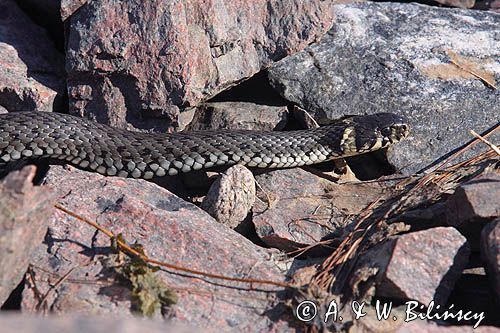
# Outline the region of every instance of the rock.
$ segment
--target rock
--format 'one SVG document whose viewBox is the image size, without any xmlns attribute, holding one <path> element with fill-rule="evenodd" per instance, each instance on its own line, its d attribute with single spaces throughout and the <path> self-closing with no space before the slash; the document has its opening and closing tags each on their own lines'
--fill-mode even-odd
<svg viewBox="0 0 500 333">
<path fill-rule="evenodd" d="M 485 224 L 500 216 L 500 206 L 497 199 L 500 198 L 500 174 L 496 173 L 485 173 L 459 186 L 446 202 L 446 220 L 449 225 L 458 228 L 469 240 L 474 248 L 478 248 L 481 231 Z"/>
<path fill-rule="evenodd" d="M 384 112 L 403 114 L 409 118 L 412 133 L 409 138 L 394 146 L 388 153 L 389 162 L 398 170 L 407 175 L 420 170 L 442 157 L 452 149 L 472 139 L 468 129 L 473 129 L 477 132 L 484 131 L 498 122 L 500 90 L 494 90 L 468 72 L 450 63 L 451 58 L 462 66 L 477 73 L 493 83 L 500 78 L 500 46 L 497 35 L 500 18 L 496 13 L 439 8 L 415 4 L 365 2 L 361 3 L 334 6 L 336 16 L 333 27 L 321 40 L 302 51 L 286 58 L 272 66 L 269 71 L 269 80 L 284 98 L 299 105 L 313 114 L 321 124 L 345 115 Z M 484 147 L 477 145 L 460 158 L 468 158 Z"/>
<path fill-rule="evenodd" d="M 63 97 L 65 89 L 63 56 L 56 51 L 53 43 L 48 36 L 45 30 L 34 24 L 19 8 L 14 1 L 5 0 L 0 3 L 0 11 L 2 15 L 0 22 L 0 77 L 0 105 L 9 111 L 30 111 L 34 110 L 45 111 L 60 110 L 64 108 Z"/>
<path fill-rule="evenodd" d="M 475 3 L 475 0 L 435 0 L 436 2 L 446 6 L 461 8 L 466 9 L 474 7 Z"/>
<path fill-rule="evenodd" d="M 37 316 L 31 316 L 24 314 L 4 314 L 0 315 L 0 324 L 2 328 L 2 333 L 16 333 L 23 332 L 27 333 L 46 332 L 63 332 L 86 333 L 90 332 L 99 333 L 104 333 L 116 331 L 123 333 L 140 333 L 144 332 L 159 333 L 183 333 L 192 332 L 195 328 L 187 326 L 165 322 L 164 321 L 142 320 L 138 318 L 109 318 L 94 316 L 72 316 L 68 317 L 54 316 L 43 317 Z"/>
<path fill-rule="evenodd" d="M 117 234 L 121 233 L 130 242 L 136 241 L 144 246 L 146 254 L 158 260 L 191 269 L 234 277 L 283 281 L 284 277 L 269 259 L 269 252 L 260 248 L 232 230 L 218 223 L 202 210 L 152 183 L 146 181 L 103 176 L 74 169 L 70 172 L 60 167 L 51 167 L 44 182 L 56 191 L 61 205 Z M 61 276 L 69 272 L 68 279 L 48 294 L 45 306 L 55 313 L 106 314 L 132 316 L 129 289 L 113 280 L 112 270 L 105 264 L 112 252 L 109 239 L 89 226 L 58 210 L 50 224 L 45 243 L 38 247 L 31 261 L 37 265 L 32 275 L 28 277 L 23 294 L 22 310 L 28 312 L 36 311 L 39 300 L 35 291 L 43 295 Z M 156 273 L 178 297 L 178 302 L 164 314 L 175 322 L 211 329 L 230 330 L 265 330 L 288 325 L 277 320 L 271 322 L 265 311 L 271 309 L 277 300 L 275 294 L 259 292 L 245 284 L 202 277 L 169 269 Z M 278 287 L 259 285 L 263 290 L 282 290 Z"/>
<path fill-rule="evenodd" d="M 212 185 L 207 195 L 201 204 L 201 208 L 207 212 L 219 222 L 233 229 L 246 219 L 255 201 L 256 192 L 255 187 L 255 180 L 250 170 L 243 166 L 239 165 L 234 165 L 223 173 Z"/>
<path fill-rule="evenodd" d="M 272 131 L 270 130 L 282 130 L 286 124 L 288 119 L 288 111 L 286 106 L 272 106 L 243 102 L 216 102 L 214 103 L 208 103 L 204 104 L 199 107 L 193 120 L 186 130 L 192 131 L 197 130 L 235 129 Z"/>
<path fill-rule="evenodd" d="M 75 12 L 81 7 L 85 4 L 86 4 L 88 0 L 61 0 L 60 3 L 60 13 L 62 21 L 66 20 Z"/>
<path fill-rule="evenodd" d="M 495 0 L 491 2 L 490 6 L 490 10 L 495 12 L 500 13 L 500 0 Z"/>
<path fill-rule="evenodd" d="M 489 224 L 483 229 L 481 237 L 481 255 L 486 265 L 488 275 L 492 288 L 495 292 L 497 301 L 500 302 L 500 217 Z"/>
<path fill-rule="evenodd" d="M 415 300 L 423 304 L 429 304 L 433 299 L 437 305 L 444 305 L 456 281 L 467 263 L 470 251 L 465 238 L 453 227 L 439 227 L 406 234 L 392 238 L 368 252 L 357 267 L 378 267 L 376 296 L 407 300 Z"/>
<path fill-rule="evenodd" d="M 360 213 L 363 209 L 381 195 L 383 188 L 379 183 L 338 184 L 317 176 L 300 168 L 293 169 L 275 170 L 256 176 L 256 180 L 259 185 L 257 193 L 258 197 L 253 208 L 253 221 L 257 234 L 266 245 L 287 251 L 294 250 L 302 246 L 316 243 L 332 233 L 341 234 L 353 215 Z"/>
<path fill-rule="evenodd" d="M 447 214 L 447 221 L 449 225 L 457 227 L 462 227 L 474 220 L 479 221 L 490 221 L 495 218 L 500 216 L 500 207 L 496 199 L 500 197 L 500 173 L 485 173 L 465 183 L 458 187 L 453 195 L 448 199 L 446 204 Z"/>
<path fill-rule="evenodd" d="M 476 328 L 469 326 L 464 325 L 456 326 L 438 325 L 435 323 L 427 322 L 419 320 L 403 324 L 395 333 L 465 333 L 469 332 L 486 333 L 496 333 L 500 332 L 499 328 L 492 326 L 479 326 Z"/>
<path fill-rule="evenodd" d="M 489 10 L 495 12 L 500 12 L 500 0 L 476 0 L 473 9 L 478 10 Z"/>
<path fill-rule="evenodd" d="M 33 166 L 27 166 L 21 170 L 12 172 L 0 182 L 0 307 L 5 301 L 9 295 L 21 281 L 27 269 L 31 253 L 42 241 L 46 233 L 49 219 L 53 211 L 53 197 L 46 187 L 33 186 L 32 182 L 37 168 Z"/>
<path fill-rule="evenodd" d="M 332 21 L 332 1 L 270 0 L 249 1 L 239 0 L 210 2 L 193 0 L 180 3 L 162 0 L 146 1 L 134 1 L 115 3 L 111 1 L 88 2 L 72 15 L 70 20 L 67 59 L 70 111 L 75 114 L 86 115 L 119 127 L 126 127 L 128 123 L 139 129 L 165 129 L 167 121 L 161 122 L 157 118 L 165 118 L 176 121 L 179 109 L 196 105 L 267 67 L 273 62 L 302 49 L 328 31 Z"/>
<path fill-rule="evenodd" d="M 401 214 L 393 218 L 390 222 L 395 222 L 402 221 L 406 224 L 411 225 L 414 230 L 419 230 L 436 227 L 443 226 L 447 226 L 446 217 L 446 204 L 442 202 L 439 202 L 427 207 L 422 208 L 418 208 L 407 211 L 405 211 Z"/>
<path fill-rule="evenodd" d="M 464 314 L 469 311 L 478 314 L 483 313 L 484 317 L 480 324 L 483 326 L 488 325 L 499 326 L 500 320 L 497 315 L 498 309 L 498 305 L 495 299 L 495 293 L 489 284 L 483 267 L 477 267 L 473 269 L 465 269 L 460 277 L 457 281 L 452 292 L 449 297 L 447 303 L 448 306 L 454 305 L 453 311 L 462 310 Z M 477 318 L 468 320 L 463 317 L 461 321 L 451 318 L 446 322 L 450 324 L 473 325 L 477 322 Z M 472 252 L 468 265 L 471 265 L 477 253 Z"/>
<path fill-rule="evenodd" d="M 320 127 L 319 125 L 309 113 L 308 111 L 296 105 L 294 105 L 293 111 L 293 115 L 294 117 L 303 128 L 311 129 Z"/>
</svg>

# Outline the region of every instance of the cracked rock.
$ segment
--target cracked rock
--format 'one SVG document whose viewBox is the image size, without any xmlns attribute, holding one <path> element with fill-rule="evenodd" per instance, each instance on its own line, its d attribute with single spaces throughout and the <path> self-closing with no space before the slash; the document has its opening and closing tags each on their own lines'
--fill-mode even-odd
<svg viewBox="0 0 500 333">
<path fill-rule="evenodd" d="M 383 188 L 380 184 L 376 183 L 337 184 L 299 168 L 275 170 L 256 176 L 256 180 L 260 187 L 257 192 L 258 196 L 253 211 L 253 221 L 258 236 L 269 246 L 288 251 L 316 243 L 333 234 L 340 236 L 353 215 L 359 214 L 362 210 L 381 195 Z"/>
<path fill-rule="evenodd" d="M 117 2 L 107 1 L 88 1 L 70 16 L 69 23 L 67 62 L 70 111 L 75 114 L 85 115 L 118 127 L 131 127 L 143 130 L 166 130 L 169 121 L 175 124 L 180 110 L 197 105 L 224 90 L 268 67 L 275 61 L 300 50 L 319 38 L 330 28 L 332 21 L 332 1 L 272 0 L 249 1 L 245 0 L 200 1 L 196 0 L 176 2 L 162 0 Z"/>
</svg>

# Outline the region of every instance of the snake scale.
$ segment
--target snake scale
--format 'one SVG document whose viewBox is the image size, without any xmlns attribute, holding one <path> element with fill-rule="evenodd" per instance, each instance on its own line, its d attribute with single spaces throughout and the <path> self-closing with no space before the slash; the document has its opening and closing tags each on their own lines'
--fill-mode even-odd
<svg viewBox="0 0 500 333">
<path fill-rule="evenodd" d="M 327 126 L 306 130 L 261 132 L 240 130 L 183 132 L 166 134 L 133 132 L 108 126 L 73 116 L 49 112 L 12 112 L 0 115 L 0 170 L 7 170 L 13 165 L 43 159 L 51 162 L 64 161 L 84 169 L 95 171 L 105 175 L 147 179 L 218 166 L 226 166 L 238 164 L 259 168 L 283 168 L 314 164 L 328 160 L 362 154 L 386 147 L 391 144 L 399 141 L 408 135 L 409 127 L 406 118 L 390 113 L 349 117 Z"/>
</svg>

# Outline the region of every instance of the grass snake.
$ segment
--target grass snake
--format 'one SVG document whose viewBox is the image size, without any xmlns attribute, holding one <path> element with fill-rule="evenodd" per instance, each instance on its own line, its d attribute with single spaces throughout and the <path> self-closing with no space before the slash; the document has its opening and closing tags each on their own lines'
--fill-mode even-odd
<svg viewBox="0 0 500 333">
<path fill-rule="evenodd" d="M 204 131 L 170 133 L 166 134 L 133 132 L 108 126 L 88 120 L 69 115 L 49 112 L 30 112 L 0 113 L 0 171 L 9 169 L 14 165 L 42 159 L 52 162 L 64 161 L 84 169 L 94 171 L 105 175 L 147 179 L 218 166 L 227 166 L 239 164 L 257 168 L 283 168 L 314 164 L 329 160 L 362 154 L 386 147 L 406 137 L 409 132 L 408 122 L 404 117 L 389 113 L 349 117 L 329 125 L 307 130 L 260 132 L 262 131 L 230 130 Z"/>
</svg>

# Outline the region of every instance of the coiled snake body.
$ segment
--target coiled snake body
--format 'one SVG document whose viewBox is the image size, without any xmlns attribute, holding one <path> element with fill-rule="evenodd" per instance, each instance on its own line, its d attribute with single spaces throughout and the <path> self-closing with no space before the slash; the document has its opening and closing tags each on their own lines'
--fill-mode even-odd
<svg viewBox="0 0 500 333">
<path fill-rule="evenodd" d="M 0 115 L 0 171 L 8 168 L 11 164 L 38 159 L 62 160 L 84 169 L 89 169 L 105 175 L 148 179 L 222 165 L 227 166 L 239 163 L 250 167 L 265 168 L 285 168 L 313 164 L 333 159 L 361 154 L 385 147 L 407 136 L 409 129 L 407 122 L 403 117 L 388 113 L 350 117 L 336 123 L 315 129 L 279 132 L 239 131 L 206 131 L 165 134 L 138 133 L 114 128 L 87 120 L 64 114 L 40 112 L 15 112 Z"/>
</svg>

